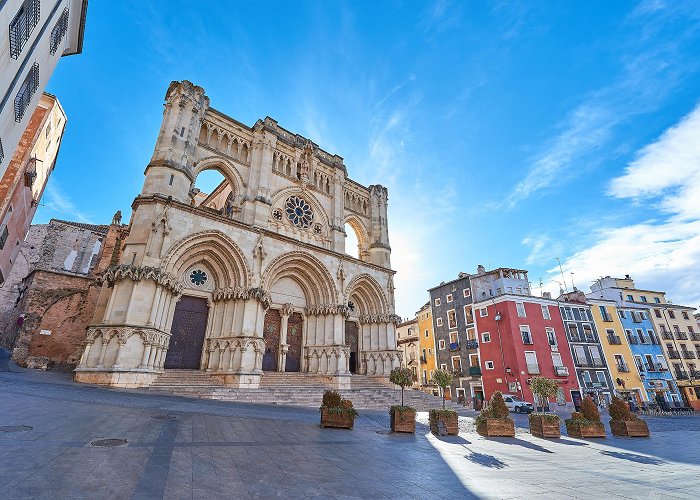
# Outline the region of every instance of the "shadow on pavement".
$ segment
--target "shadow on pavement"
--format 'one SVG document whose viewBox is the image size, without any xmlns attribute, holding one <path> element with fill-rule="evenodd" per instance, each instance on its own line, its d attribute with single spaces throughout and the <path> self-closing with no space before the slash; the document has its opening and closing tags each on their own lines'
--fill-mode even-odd
<svg viewBox="0 0 700 500">
<path fill-rule="evenodd" d="M 494 456 L 476 452 L 469 450 L 469 454 L 464 456 L 467 460 L 473 463 L 489 468 L 498 469 L 502 469 L 508 466 L 507 464 Z"/>
<path fill-rule="evenodd" d="M 490 440 L 496 441 L 503 444 L 512 445 L 522 446 L 522 447 L 546 453 L 553 453 L 552 451 L 537 444 L 517 438 L 494 438 L 487 438 Z"/>
<path fill-rule="evenodd" d="M 653 465 L 659 465 L 667 463 L 663 460 L 652 457 L 631 453 L 608 451 L 601 451 L 600 454 L 608 456 L 639 463 Z"/>
<path fill-rule="evenodd" d="M 9 351 L 5 350 L 4 348 L 0 348 L 0 371 L 10 371 L 9 368 L 8 361 L 10 357 L 10 355 Z"/>
</svg>

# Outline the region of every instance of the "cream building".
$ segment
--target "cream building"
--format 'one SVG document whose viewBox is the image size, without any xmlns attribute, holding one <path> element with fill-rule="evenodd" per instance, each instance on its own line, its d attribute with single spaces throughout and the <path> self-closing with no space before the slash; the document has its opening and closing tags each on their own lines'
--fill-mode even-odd
<svg viewBox="0 0 700 500">
<path fill-rule="evenodd" d="M 120 261 L 105 272 L 103 289 L 75 377 L 77 381 L 128 387 L 147 386 L 166 368 L 203 370 L 234 387 L 257 387 L 266 371 L 296 371 L 327 375 L 336 387 L 348 387 L 351 372 L 386 378 L 402 362 L 395 335 L 394 292 L 387 221 L 387 189 L 379 185 L 363 186 L 349 179 L 342 157 L 325 152 L 312 142 L 284 129 L 269 117 L 249 127 L 210 107 L 204 89 L 187 81 L 172 82 L 166 93 L 163 120 L 151 161 L 146 168 L 143 190 L 134 202 L 129 234 L 124 242 Z M 200 193 L 194 186 L 199 173 L 212 168 L 220 172 L 226 180 L 210 194 Z M 349 226 L 358 235 L 359 260 L 345 253 L 345 230 Z"/>
<path fill-rule="evenodd" d="M 419 337 L 418 320 L 414 318 L 403 322 L 398 325 L 396 329 L 397 345 L 402 355 L 402 367 L 411 369 L 412 375 L 412 387 L 420 387 L 419 370 L 421 366 L 419 362 L 420 352 L 420 344 Z"/>
</svg>

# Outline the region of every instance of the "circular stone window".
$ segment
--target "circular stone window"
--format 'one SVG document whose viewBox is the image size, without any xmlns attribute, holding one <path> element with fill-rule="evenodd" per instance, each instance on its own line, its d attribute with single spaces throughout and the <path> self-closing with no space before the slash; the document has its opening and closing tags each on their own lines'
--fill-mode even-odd
<svg viewBox="0 0 700 500">
<path fill-rule="evenodd" d="M 295 226 L 302 228 L 308 228 L 311 224 L 313 220 L 313 212 L 309 204 L 303 199 L 297 196 L 290 196 L 285 203 L 285 210 L 288 218 Z"/>
<path fill-rule="evenodd" d="M 313 228 L 313 232 L 318 235 L 322 234 L 322 226 L 319 224 L 315 224 Z"/>
<path fill-rule="evenodd" d="M 190 275 L 190 282 L 196 286 L 201 286 L 207 281 L 208 277 L 206 272 L 198 269 L 199 270 L 193 270 Z"/>
<path fill-rule="evenodd" d="M 274 209 L 272 213 L 273 219 L 277 221 L 281 221 L 283 218 L 283 214 L 282 210 L 278 209 Z"/>
</svg>

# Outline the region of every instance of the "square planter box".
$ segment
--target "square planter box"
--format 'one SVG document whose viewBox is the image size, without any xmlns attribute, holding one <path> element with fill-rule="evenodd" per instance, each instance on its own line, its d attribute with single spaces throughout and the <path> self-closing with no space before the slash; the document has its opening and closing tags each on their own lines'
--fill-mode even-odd
<svg viewBox="0 0 700 500">
<path fill-rule="evenodd" d="M 447 431 L 447 435 L 458 435 L 458 416 L 456 412 L 447 415 L 443 414 L 439 414 L 436 419 L 430 416 L 430 427 L 431 431 L 435 434 L 439 434 L 438 427 L 438 422 L 443 422 Z"/>
<path fill-rule="evenodd" d="M 554 420 L 539 416 L 530 416 L 529 419 L 530 433 L 534 436 L 542 438 L 561 438 L 560 425 L 560 421 L 558 418 Z"/>
<path fill-rule="evenodd" d="M 649 437 L 650 434 L 647 423 L 643 420 L 627 421 L 622 421 L 610 420 L 610 427 L 613 435 L 617 436 L 638 437 Z"/>
<path fill-rule="evenodd" d="M 573 422 L 566 424 L 567 432 L 569 436 L 583 438 L 606 438 L 605 428 L 602 423 L 587 423 Z"/>
<path fill-rule="evenodd" d="M 415 433 L 416 421 L 415 419 L 416 415 L 416 411 L 405 411 L 401 412 L 397 411 L 390 414 L 391 426 L 391 430 L 394 432 Z"/>
<path fill-rule="evenodd" d="M 486 437 L 515 437 L 514 421 L 511 419 L 495 419 L 489 418 L 477 425 L 477 433 Z"/>
<path fill-rule="evenodd" d="M 321 427 L 324 428 L 326 427 L 352 429 L 354 424 L 354 418 L 345 412 L 339 413 L 331 413 L 324 407 L 321 411 Z"/>
</svg>

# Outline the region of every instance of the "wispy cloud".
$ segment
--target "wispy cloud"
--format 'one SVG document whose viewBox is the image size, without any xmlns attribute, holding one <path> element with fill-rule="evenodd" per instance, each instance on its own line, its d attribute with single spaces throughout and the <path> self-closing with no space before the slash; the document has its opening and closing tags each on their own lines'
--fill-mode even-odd
<svg viewBox="0 0 700 500">
<path fill-rule="evenodd" d="M 51 218 L 57 218 L 86 223 L 91 223 L 90 219 L 85 213 L 78 209 L 72 200 L 64 193 L 55 180 L 51 180 L 47 185 L 43 197 L 42 202 L 44 211 L 48 212 L 47 215 Z"/>
<path fill-rule="evenodd" d="M 673 301 L 690 305 L 700 304 L 700 290 L 697 286 L 700 278 L 700 188 L 700 105 L 660 136 L 656 141 L 642 148 L 620 177 L 613 179 L 607 193 L 614 197 L 648 205 L 653 214 L 659 205 L 664 211 L 665 217 L 633 224 L 600 229 L 594 233 L 594 243 L 565 260 L 564 268 L 576 272 L 577 280 L 586 285 L 599 277 L 617 273 L 643 277 L 642 287 L 667 291 Z M 547 275 L 555 279 L 559 269 L 552 267 Z"/>
<path fill-rule="evenodd" d="M 561 253 L 562 249 L 561 243 L 555 241 L 550 237 L 546 235 L 529 235 L 523 239 L 521 243 L 525 246 L 530 248 L 530 252 L 525 260 L 526 264 L 531 265 L 548 265 Z"/>
</svg>

